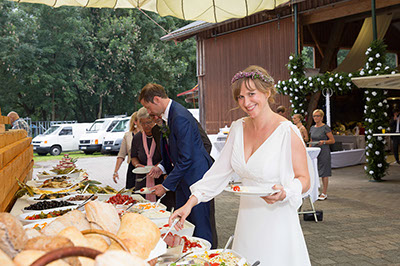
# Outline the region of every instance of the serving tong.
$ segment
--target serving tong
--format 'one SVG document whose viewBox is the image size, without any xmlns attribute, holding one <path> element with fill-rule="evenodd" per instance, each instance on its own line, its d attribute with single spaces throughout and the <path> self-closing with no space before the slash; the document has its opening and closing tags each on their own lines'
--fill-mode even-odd
<svg viewBox="0 0 400 266">
<path fill-rule="evenodd" d="M 90 197 L 80 204 L 78 205 L 76 209 L 77 209 L 81 208 L 95 196 L 95 194 L 92 194 Z"/>
</svg>

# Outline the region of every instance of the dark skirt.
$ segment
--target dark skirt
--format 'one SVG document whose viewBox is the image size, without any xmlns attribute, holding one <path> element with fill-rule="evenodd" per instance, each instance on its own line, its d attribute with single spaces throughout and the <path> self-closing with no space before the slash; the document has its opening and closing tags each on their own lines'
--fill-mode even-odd
<svg viewBox="0 0 400 266">
<path fill-rule="evenodd" d="M 128 166 L 128 168 L 126 176 L 126 189 L 130 189 L 135 186 L 136 175 L 132 172 L 135 168 L 132 164 L 133 163 L 129 163 Z"/>
</svg>

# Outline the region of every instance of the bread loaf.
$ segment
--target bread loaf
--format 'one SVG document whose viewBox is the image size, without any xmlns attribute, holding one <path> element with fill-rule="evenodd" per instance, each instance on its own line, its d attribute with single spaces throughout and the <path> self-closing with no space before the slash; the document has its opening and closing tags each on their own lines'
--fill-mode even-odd
<svg viewBox="0 0 400 266">
<path fill-rule="evenodd" d="M 129 249 L 131 253 L 137 255 L 143 259 L 147 259 L 150 253 L 155 247 L 159 240 L 161 235 L 158 226 L 145 216 L 139 214 L 133 213 L 127 213 L 122 216 L 121 225 L 117 235 L 124 243 Z M 111 249 L 116 245 L 113 243 Z"/>
<path fill-rule="evenodd" d="M 15 265 L 20 266 L 29 266 L 39 258 L 46 254 L 46 252 L 45 251 L 37 250 L 25 250 L 21 252 L 14 258 L 14 261 Z M 50 266 L 68 266 L 70 265 L 62 260 L 57 260 L 47 265 Z"/>
<path fill-rule="evenodd" d="M 87 240 L 91 248 L 98 250 L 101 252 L 105 252 L 108 248 L 109 246 L 105 239 L 101 236 L 99 235 L 89 234 L 84 236 Z"/>
<path fill-rule="evenodd" d="M 108 251 L 102 254 L 97 256 L 95 260 L 95 266 L 107 266 L 111 265 L 128 266 L 146 266 L 150 265 L 148 264 L 142 259 L 136 256 L 124 251 L 120 250 L 111 250 L 113 251 Z"/>
<path fill-rule="evenodd" d="M 70 226 L 74 226 L 75 227 L 80 231 L 90 229 L 90 225 L 87 219 L 86 218 L 85 214 L 78 210 L 73 210 L 56 219 L 41 230 L 42 234 L 50 236 L 52 236 L 56 235 L 64 229 Z"/>
<path fill-rule="evenodd" d="M 42 235 L 38 230 L 31 228 L 27 229 L 26 228 L 25 232 L 28 240 L 32 238 L 37 237 Z"/>
<path fill-rule="evenodd" d="M 5 266 L 15 266 L 15 265 L 10 257 L 5 253 L 1 250 L 0 251 L 0 265 Z"/>
<path fill-rule="evenodd" d="M 57 235 L 62 236 L 63 236 L 71 240 L 75 247 L 91 247 L 89 243 L 82 233 L 76 228 L 72 226 L 68 227 L 63 230 Z M 79 261 L 80 261 L 81 265 L 94 265 L 94 260 L 93 260 L 89 258 L 82 257 L 78 257 Z"/>
<path fill-rule="evenodd" d="M 116 209 L 112 204 L 96 201 L 91 201 L 86 204 L 85 207 L 87 220 L 90 222 L 92 229 L 99 229 L 107 231 L 111 233 L 116 234 L 120 226 L 120 219 L 118 213 Z"/>
<path fill-rule="evenodd" d="M 0 213 L 0 249 L 4 251 L 9 257 L 14 258 L 22 249 L 27 241 L 27 237 L 20 221 L 16 219 L 12 214 L 3 212 L 4 213 Z"/>
</svg>

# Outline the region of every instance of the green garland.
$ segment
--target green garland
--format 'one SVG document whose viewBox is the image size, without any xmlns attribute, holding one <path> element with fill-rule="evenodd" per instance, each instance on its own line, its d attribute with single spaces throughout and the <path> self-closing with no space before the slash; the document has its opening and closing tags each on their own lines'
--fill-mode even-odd
<svg viewBox="0 0 400 266">
<path fill-rule="evenodd" d="M 351 82 L 351 77 L 372 76 L 388 74 L 395 74 L 396 70 L 386 65 L 386 45 L 380 40 L 372 42 L 370 47 L 365 51 L 368 58 L 363 69 L 353 73 L 332 73 L 328 72 L 314 77 L 305 77 L 303 57 L 291 55 L 287 66 L 291 76 L 290 80 L 280 81 L 276 84 L 277 91 L 282 94 L 290 96 L 290 100 L 293 114 L 300 113 L 298 114 L 307 115 L 307 102 L 306 97 L 308 94 L 329 88 L 336 94 L 345 94 L 350 92 L 356 86 Z M 385 174 L 388 168 L 388 164 L 386 161 L 384 149 L 385 141 L 382 137 L 373 137 L 372 134 L 380 131 L 388 126 L 388 117 L 387 110 L 389 106 L 386 100 L 387 91 L 379 89 L 366 89 L 364 98 L 366 103 L 364 113 L 366 132 L 366 150 L 367 164 L 365 167 L 366 174 L 371 178 L 375 180 L 380 180 Z"/>
</svg>

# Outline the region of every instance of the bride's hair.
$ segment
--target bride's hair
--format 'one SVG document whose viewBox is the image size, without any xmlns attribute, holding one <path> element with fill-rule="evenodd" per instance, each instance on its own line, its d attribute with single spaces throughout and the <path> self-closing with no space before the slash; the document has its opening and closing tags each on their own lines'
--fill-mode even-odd
<svg viewBox="0 0 400 266">
<path fill-rule="evenodd" d="M 271 104 L 275 103 L 274 98 L 276 94 L 276 90 L 274 84 L 274 80 L 265 69 L 259 66 L 254 65 L 250 65 L 250 66 L 243 70 L 235 74 L 232 80 L 232 84 L 231 86 L 234 100 L 238 103 L 238 97 L 239 97 L 242 84 L 244 83 L 247 89 L 251 91 L 255 88 L 250 86 L 250 80 L 252 80 L 254 85 L 257 90 L 263 93 L 270 93 L 269 101 Z"/>
</svg>

